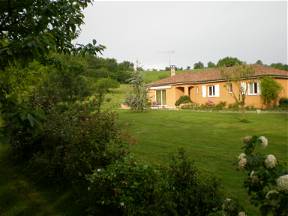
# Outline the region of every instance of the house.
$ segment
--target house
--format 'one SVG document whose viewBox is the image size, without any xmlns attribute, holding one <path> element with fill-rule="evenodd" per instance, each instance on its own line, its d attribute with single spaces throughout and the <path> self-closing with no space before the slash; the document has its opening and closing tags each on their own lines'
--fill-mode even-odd
<svg viewBox="0 0 288 216">
<path fill-rule="evenodd" d="M 179 98 L 180 96 L 187 95 L 191 98 L 192 102 L 199 104 L 226 102 L 227 105 L 236 103 L 233 95 L 233 91 L 236 96 L 239 89 L 241 88 L 245 89 L 246 98 L 245 102 L 247 106 L 252 106 L 256 108 L 263 108 L 263 103 L 261 97 L 261 78 L 267 76 L 274 78 L 282 87 L 279 98 L 283 97 L 288 98 L 288 71 L 281 70 L 261 65 L 251 65 L 255 72 L 248 78 L 240 80 L 237 85 L 237 82 L 228 82 L 223 76 L 223 72 L 218 68 L 205 69 L 195 72 L 188 72 L 175 75 L 172 71 L 171 76 L 154 82 L 147 85 L 148 91 L 148 96 L 153 106 L 172 108 L 175 108 L 175 103 Z M 240 82 L 241 87 L 239 88 L 239 83 Z"/>
</svg>

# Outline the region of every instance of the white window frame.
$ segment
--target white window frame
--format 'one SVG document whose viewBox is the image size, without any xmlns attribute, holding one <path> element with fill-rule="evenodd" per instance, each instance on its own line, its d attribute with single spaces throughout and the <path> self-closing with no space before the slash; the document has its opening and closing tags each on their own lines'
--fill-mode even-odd
<svg viewBox="0 0 288 216">
<path fill-rule="evenodd" d="M 165 89 L 161 88 L 163 89 L 159 89 L 155 90 L 155 100 L 157 103 L 157 91 L 160 91 L 160 93 L 161 97 L 160 95 L 161 104 L 158 104 L 158 106 L 166 107 L 167 105 L 167 90 Z M 163 91 L 165 90 L 166 104 L 163 104 Z"/>
<path fill-rule="evenodd" d="M 254 81 L 250 82 L 248 84 L 248 90 L 247 94 L 251 96 L 260 95 L 260 88 L 259 84 L 261 83 Z M 251 85 L 252 87 L 252 94 L 251 91 Z M 255 89 L 255 85 L 256 83 L 256 87 Z M 255 91 L 256 88 L 256 93 Z"/>
<path fill-rule="evenodd" d="M 208 97 L 216 97 L 216 86 L 215 85 L 212 85 L 208 86 Z M 210 88 L 212 88 L 212 92 L 211 90 L 212 94 L 210 94 L 210 93 Z"/>
</svg>

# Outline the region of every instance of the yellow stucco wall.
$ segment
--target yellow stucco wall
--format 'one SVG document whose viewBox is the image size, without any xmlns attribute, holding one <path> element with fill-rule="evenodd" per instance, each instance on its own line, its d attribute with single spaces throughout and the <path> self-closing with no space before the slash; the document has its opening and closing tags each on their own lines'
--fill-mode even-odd
<svg viewBox="0 0 288 216">
<path fill-rule="evenodd" d="M 172 86 L 166 90 L 166 99 L 168 107 L 175 107 L 175 103 L 178 98 L 183 95 L 190 95 L 191 100 L 195 103 L 200 104 L 204 104 L 210 101 L 216 104 L 223 101 L 226 102 L 227 105 L 235 103 L 235 100 L 232 93 L 229 93 L 227 89 L 227 82 L 217 82 L 213 83 L 205 84 L 177 85 Z M 246 106 L 253 106 L 256 108 L 264 108 L 260 95 L 246 95 Z M 282 90 L 279 95 L 279 98 L 284 97 L 288 98 L 288 79 L 274 79 L 282 86 Z M 208 85 L 219 85 L 219 97 L 208 97 Z M 156 101 L 156 90 L 149 89 L 148 96 L 151 102 Z M 237 95 L 239 87 L 237 83 L 232 83 L 233 92 Z M 202 97 L 202 86 L 206 86 L 206 97 Z M 252 82 L 248 80 L 246 81 L 242 81 L 247 83 Z M 252 81 L 261 82 L 258 80 L 254 80 Z"/>
</svg>

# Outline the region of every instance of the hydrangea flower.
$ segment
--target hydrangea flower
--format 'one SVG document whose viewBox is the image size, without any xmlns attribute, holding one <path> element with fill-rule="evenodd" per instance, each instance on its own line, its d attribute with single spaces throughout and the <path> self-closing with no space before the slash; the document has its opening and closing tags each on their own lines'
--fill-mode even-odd
<svg viewBox="0 0 288 216">
<path fill-rule="evenodd" d="M 244 212 L 240 212 L 239 211 L 238 216 L 246 216 L 246 213 Z"/>
<path fill-rule="evenodd" d="M 253 136 L 245 136 L 243 139 L 244 144 L 245 143 L 249 143 L 251 141 L 252 137 Z"/>
<path fill-rule="evenodd" d="M 270 199 L 270 195 L 274 194 L 278 194 L 279 192 L 275 190 L 272 190 L 268 192 L 265 196 L 266 199 Z"/>
<path fill-rule="evenodd" d="M 260 144 L 262 148 L 266 148 L 268 145 L 268 139 L 264 136 L 260 136 L 258 139 L 260 140 Z"/>
<path fill-rule="evenodd" d="M 286 191 L 288 191 L 288 174 L 281 176 L 276 180 L 278 188 L 281 190 Z"/>
<path fill-rule="evenodd" d="M 239 160 L 243 159 L 241 158 L 246 158 L 246 154 L 245 153 L 241 153 L 238 157 Z"/>
<path fill-rule="evenodd" d="M 240 169 L 246 168 L 245 167 L 247 163 L 247 159 L 246 158 L 242 158 L 240 159 L 238 164 Z"/>
<path fill-rule="evenodd" d="M 264 162 L 267 169 L 268 168 L 274 168 L 276 166 L 277 162 L 277 160 L 275 156 L 271 154 L 269 154 L 266 158 Z"/>
</svg>

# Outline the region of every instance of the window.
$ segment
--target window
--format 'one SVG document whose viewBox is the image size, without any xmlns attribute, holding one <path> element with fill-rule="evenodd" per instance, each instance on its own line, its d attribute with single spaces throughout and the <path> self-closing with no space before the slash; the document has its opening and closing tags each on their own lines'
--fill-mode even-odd
<svg viewBox="0 0 288 216">
<path fill-rule="evenodd" d="M 232 93 L 233 91 L 232 83 L 227 83 L 227 89 L 228 93 Z"/>
<path fill-rule="evenodd" d="M 216 96 L 215 91 L 215 86 L 208 86 L 208 96 L 211 97 Z"/>
<path fill-rule="evenodd" d="M 197 87 L 196 87 L 196 94 L 197 96 L 199 92 L 199 88 Z"/>
<path fill-rule="evenodd" d="M 166 105 L 166 90 L 156 90 L 156 99 L 157 105 Z"/>
<path fill-rule="evenodd" d="M 248 95 L 259 95 L 259 84 L 256 82 L 250 82 L 248 85 Z"/>
<path fill-rule="evenodd" d="M 220 86 L 217 84 L 218 85 L 208 86 L 208 97 L 219 97 L 220 95 Z"/>
</svg>

